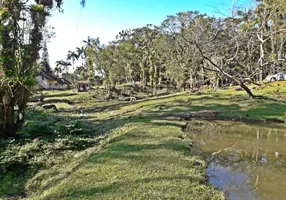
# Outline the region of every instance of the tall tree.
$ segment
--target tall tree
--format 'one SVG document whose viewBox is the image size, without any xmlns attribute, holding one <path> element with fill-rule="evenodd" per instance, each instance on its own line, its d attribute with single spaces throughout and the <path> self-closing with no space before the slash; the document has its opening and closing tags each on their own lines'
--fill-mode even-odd
<svg viewBox="0 0 286 200">
<path fill-rule="evenodd" d="M 36 83 L 35 76 L 37 70 L 36 66 L 36 62 L 39 58 L 39 52 L 41 48 L 41 44 L 43 37 L 43 28 L 45 27 L 47 18 L 50 14 L 51 9 L 55 7 L 62 11 L 61 7 L 63 3 L 63 0 L 38 0 L 32 1 L 12 0 L 1 0 L 0 7 L 0 42 L 1 46 L 0 59 L 0 137 L 6 138 L 13 137 L 13 138 L 17 137 L 17 132 L 22 128 L 25 118 L 27 103 L 31 94 L 31 90 Z"/>
<path fill-rule="evenodd" d="M 200 60 L 198 63 L 201 69 L 211 72 L 215 72 L 227 79 L 242 87 L 251 97 L 255 97 L 251 90 L 245 84 L 250 82 L 256 84 L 252 79 L 251 75 L 247 75 L 243 69 L 245 66 L 240 62 L 240 58 L 244 56 L 239 55 L 244 53 L 241 49 L 242 44 L 240 43 L 246 35 L 239 32 L 239 25 L 240 19 L 237 19 L 235 16 L 224 19 L 218 19 L 195 13 L 192 14 L 189 22 L 186 25 L 183 20 L 177 19 L 184 25 L 180 31 L 179 36 L 187 42 L 190 48 L 193 48 Z"/>
<path fill-rule="evenodd" d="M 49 55 L 47 45 L 45 41 L 43 47 L 42 52 L 43 50 L 40 64 L 41 65 L 41 69 L 46 72 L 49 73 L 53 72 L 52 71 L 50 64 L 49 57 Z"/>
<path fill-rule="evenodd" d="M 78 60 L 79 57 L 77 53 L 73 51 L 68 51 L 67 58 L 67 60 L 71 60 L 72 61 L 73 71 L 74 72 L 75 71 L 75 67 L 74 64 L 76 60 Z"/>
<path fill-rule="evenodd" d="M 41 48 L 42 30 L 46 23 L 46 18 L 49 14 L 49 11 L 53 6 L 54 1 L 43 2 L 35 1 L 35 3 L 29 4 L 20 0 L 3 0 L 1 3 L 0 31 L 1 29 L 0 42 L 2 46 L 0 69 L 0 137 L 8 138 L 9 137 L 17 137 L 17 132 L 22 126 L 24 122 L 26 108 L 32 87 L 35 83 L 34 75 L 36 71 L 35 64 L 40 55 L 38 53 Z M 61 7 L 62 1 L 56 0 L 57 7 Z"/>
<path fill-rule="evenodd" d="M 85 59 L 86 57 L 85 50 L 87 49 L 84 47 L 77 47 L 76 50 L 76 52 L 78 56 L 78 58 Z"/>
</svg>

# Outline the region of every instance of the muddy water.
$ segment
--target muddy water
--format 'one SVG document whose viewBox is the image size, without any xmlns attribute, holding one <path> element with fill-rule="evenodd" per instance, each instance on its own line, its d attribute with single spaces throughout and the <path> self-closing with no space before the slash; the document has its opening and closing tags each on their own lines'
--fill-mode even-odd
<svg viewBox="0 0 286 200">
<path fill-rule="evenodd" d="M 254 199 L 265 200 L 282 200 L 286 199 L 286 124 L 251 124 L 228 122 L 214 122 L 190 122 L 185 134 L 193 140 L 194 149 L 199 150 L 201 154 L 205 157 L 208 162 L 209 166 L 207 170 L 210 182 L 225 192 L 226 196 L 230 199 L 237 200 L 250 200 Z"/>
</svg>

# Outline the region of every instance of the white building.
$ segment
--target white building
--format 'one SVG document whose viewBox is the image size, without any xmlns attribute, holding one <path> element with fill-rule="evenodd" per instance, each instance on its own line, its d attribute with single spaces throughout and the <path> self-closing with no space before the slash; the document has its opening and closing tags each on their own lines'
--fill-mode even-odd
<svg viewBox="0 0 286 200">
<path fill-rule="evenodd" d="M 40 72 L 36 77 L 37 80 L 40 87 L 40 88 L 48 90 L 60 90 L 69 89 L 71 83 L 67 80 L 63 78 L 59 78 L 54 75 L 50 73 L 42 72 Z"/>
<path fill-rule="evenodd" d="M 265 78 L 266 80 L 271 82 L 276 81 L 285 81 L 286 79 L 286 72 L 280 72 L 274 75 L 269 75 Z"/>
</svg>

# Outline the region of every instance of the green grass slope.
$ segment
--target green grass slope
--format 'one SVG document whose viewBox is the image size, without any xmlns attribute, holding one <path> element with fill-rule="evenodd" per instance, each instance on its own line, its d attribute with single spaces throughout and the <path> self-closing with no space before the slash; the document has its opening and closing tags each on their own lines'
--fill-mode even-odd
<svg viewBox="0 0 286 200">
<path fill-rule="evenodd" d="M 82 167 L 72 173 L 65 179 L 44 192 L 31 197 L 28 199 L 224 199 L 223 194 L 215 189 L 206 182 L 205 173 L 205 162 L 196 156 L 192 155 L 186 143 L 178 137 L 181 133 L 180 124 L 174 124 L 162 121 L 146 123 L 144 122 L 131 123 L 117 130 L 113 137 L 101 152 L 93 155 L 87 159 Z"/>
</svg>

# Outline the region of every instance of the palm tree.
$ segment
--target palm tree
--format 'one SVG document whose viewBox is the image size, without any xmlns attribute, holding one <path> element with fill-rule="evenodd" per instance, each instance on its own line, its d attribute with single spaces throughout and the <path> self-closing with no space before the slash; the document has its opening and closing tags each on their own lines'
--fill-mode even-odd
<svg viewBox="0 0 286 200">
<path fill-rule="evenodd" d="M 74 63 L 76 59 L 77 61 L 79 57 L 77 53 L 73 51 L 68 51 L 67 58 L 67 60 L 71 60 L 72 61 L 73 69 L 73 73 L 75 71 L 74 67 Z"/>
<path fill-rule="evenodd" d="M 86 45 L 85 44 L 85 49 L 89 47 L 94 47 L 99 48 L 100 46 L 100 42 L 99 38 L 90 38 L 90 39 L 86 41 L 87 40 L 83 40 L 83 41 Z"/>
<path fill-rule="evenodd" d="M 85 54 L 86 47 L 77 47 L 76 50 L 77 54 L 79 58 L 84 59 L 86 58 L 86 52 Z"/>
<path fill-rule="evenodd" d="M 72 61 L 73 71 L 74 75 L 73 73 L 73 81 L 75 85 L 75 70 L 74 63 L 76 59 L 77 61 L 79 57 L 77 53 L 73 51 L 68 51 L 67 58 L 67 60 L 71 60 Z"/>
<path fill-rule="evenodd" d="M 68 66 L 71 66 L 71 63 L 67 61 L 61 60 L 57 61 L 56 62 L 56 66 L 54 70 L 57 75 L 62 73 L 64 71 L 68 71 Z"/>
<path fill-rule="evenodd" d="M 54 73 L 57 75 L 58 75 L 62 73 L 62 68 L 58 66 L 57 65 L 54 69 Z"/>
</svg>

